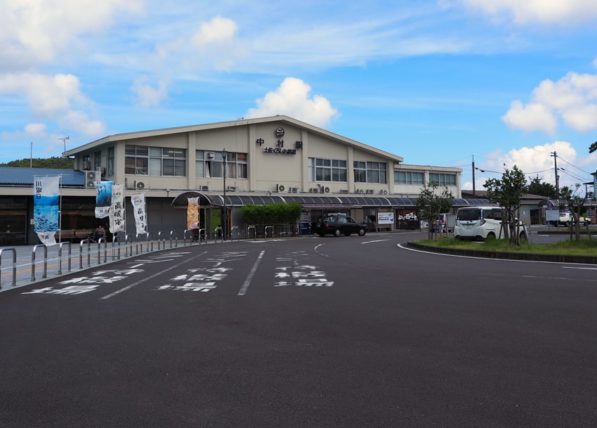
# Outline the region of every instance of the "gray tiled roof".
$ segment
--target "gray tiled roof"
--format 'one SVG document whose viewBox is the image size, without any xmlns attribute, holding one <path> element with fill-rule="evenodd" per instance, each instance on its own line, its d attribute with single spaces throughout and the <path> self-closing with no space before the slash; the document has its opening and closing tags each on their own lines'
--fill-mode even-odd
<svg viewBox="0 0 597 428">
<path fill-rule="evenodd" d="M 85 177 L 84 172 L 67 169 L 33 168 L 0 167 L 0 186 L 25 186 L 29 185 L 33 186 L 34 176 L 51 176 L 62 175 L 62 186 L 84 186 L 85 182 Z"/>
</svg>

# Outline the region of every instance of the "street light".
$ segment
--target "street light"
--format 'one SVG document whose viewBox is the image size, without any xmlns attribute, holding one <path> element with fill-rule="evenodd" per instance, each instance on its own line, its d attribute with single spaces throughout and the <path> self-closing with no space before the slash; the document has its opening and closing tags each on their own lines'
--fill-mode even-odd
<svg viewBox="0 0 597 428">
<path fill-rule="evenodd" d="M 226 193 L 226 177 L 227 173 L 226 169 L 227 159 L 227 153 L 226 149 L 222 149 L 223 163 L 223 211 L 224 209 L 223 216 L 223 220 L 222 237 L 224 241 L 227 237 L 227 216 Z"/>
<path fill-rule="evenodd" d="M 66 141 L 69 140 L 69 136 L 65 136 L 67 137 L 62 137 L 58 138 L 58 139 L 63 141 L 64 147 L 63 155 L 64 157 L 64 152 L 66 152 Z"/>
</svg>

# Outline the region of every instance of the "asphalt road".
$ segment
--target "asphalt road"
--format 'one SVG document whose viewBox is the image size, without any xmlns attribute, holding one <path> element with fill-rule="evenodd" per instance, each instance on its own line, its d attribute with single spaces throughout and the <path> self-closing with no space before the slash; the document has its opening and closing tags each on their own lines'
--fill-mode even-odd
<svg viewBox="0 0 597 428">
<path fill-rule="evenodd" d="M 478 259 L 422 253 L 400 248 L 398 244 L 418 235 L 405 233 L 233 243 L 169 250 L 104 266 L 0 294 L 0 427 L 249 426 L 597 426 L 597 279 L 594 266 Z"/>
</svg>

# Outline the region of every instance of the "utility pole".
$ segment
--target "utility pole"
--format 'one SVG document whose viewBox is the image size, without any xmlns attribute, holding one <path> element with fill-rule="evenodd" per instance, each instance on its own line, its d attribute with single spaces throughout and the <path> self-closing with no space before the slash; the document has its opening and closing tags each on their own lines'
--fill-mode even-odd
<svg viewBox="0 0 597 428">
<path fill-rule="evenodd" d="M 34 167 L 32 166 L 33 162 L 32 161 L 33 157 L 32 152 L 33 154 L 33 142 L 30 142 L 30 168 Z"/>
<path fill-rule="evenodd" d="M 223 218 L 222 237 L 224 241 L 227 239 L 227 211 L 226 196 L 226 192 L 227 158 L 227 152 L 225 149 L 222 151 L 223 159 Z"/>
<path fill-rule="evenodd" d="M 58 139 L 63 141 L 64 147 L 63 155 L 64 157 L 64 152 L 66 152 L 66 141 L 69 140 L 69 136 L 65 136 L 67 137 L 62 137 L 58 138 Z"/>
<path fill-rule="evenodd" d="M 476 193 L 475 174 L 475 169 L 474 154 L 472 157 L 472 176 L 473 194 L 473 198 L 476 197 Z"/>
<path fill-rule="evenodd" d="M 550 153 L 550 156 L 554 158 L 554 165 L 555 181 L 556 193 L 558 200 L 559 198 L 559 179 L 557 163 L 557 152 L 555 151 Z"/>
</svg>

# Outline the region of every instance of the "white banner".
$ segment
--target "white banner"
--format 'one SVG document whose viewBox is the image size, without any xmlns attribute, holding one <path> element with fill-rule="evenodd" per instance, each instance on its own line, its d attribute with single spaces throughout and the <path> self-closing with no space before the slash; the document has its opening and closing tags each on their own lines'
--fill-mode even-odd
<svg viewBox="0 0 597 428">
<path fill-rule="evenodd" d="M 60 196 L 59 192 L 60 180 L 60 176 L 54 176 L 46 177 L 34 176 L 34 229 L 42 243 L 47 246 L 56 244 L 55 234 L 59 229 L 59 202 Z"/>
<path fill-rule="evenodd" d="M 125 215 L 124 194 L 124 190 L 122 185 L 113 184 L 112 189 L 112 197 L 110 211 L 110 224 L 109 228 L 111 233 L 125 232 Z"/>
<path fill-rule="evenodd" d="M 144 193 L 139 194 L 131 195 L 131 201 L 133 208 L 137 235 L 142 234 L 146 234 L 148 233 L 146 212 L 145 197 Z"/>
</svg>

